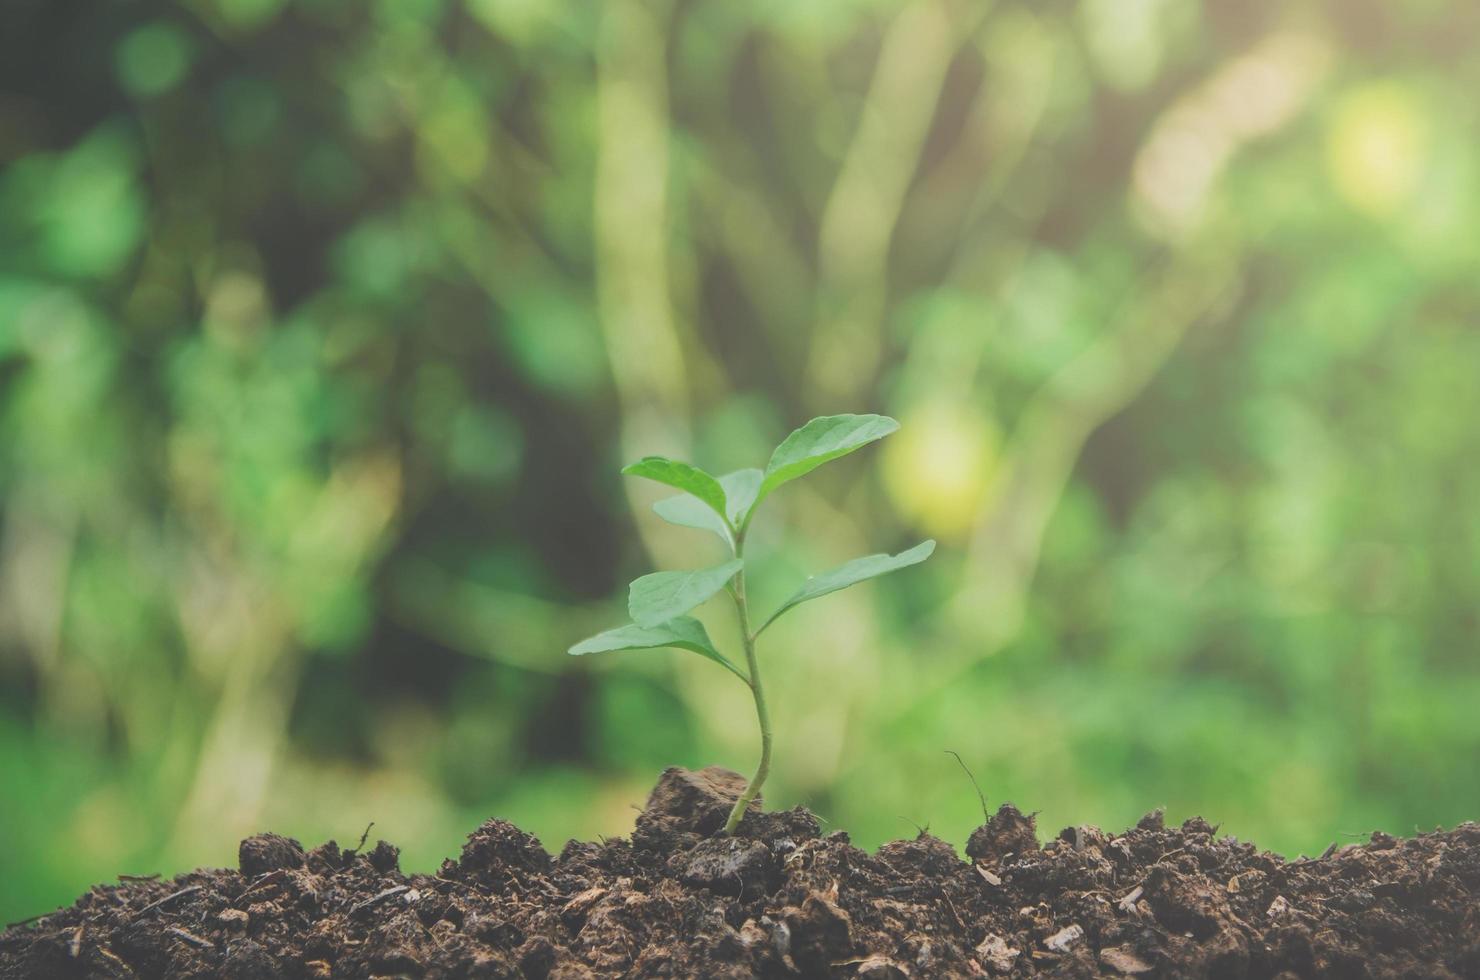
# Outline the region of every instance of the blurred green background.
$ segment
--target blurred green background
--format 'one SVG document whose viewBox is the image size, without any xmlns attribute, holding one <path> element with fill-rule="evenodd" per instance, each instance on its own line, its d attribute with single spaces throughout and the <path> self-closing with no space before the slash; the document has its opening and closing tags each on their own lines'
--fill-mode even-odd
<svg viewBox="0 0 1480 980">
<path fill-rule="evenodd" d="M 663 766 L 717 763 L 749 771 L 757 748 L 747 691 L 710 663 L 676 652 L 572 660 L 568 644 L 622 620 L 627 577 L 710 561 L 717 545 L 648 513 L 661 491 L 617 476 L 620 463 L 651 451 L 683 455 L 718 471 L 763 463 L 773 443 L 811 414 L 881 410 L 902 419 L 902 433 L 780 492 L 752 536 L 759 607 L 769 607 L 810 571 L 932 534 L 943 546 L 924 567 L 799 608 L 762 647 L 779 738 L 772 804 L 806 804 L 869 847 L 923 824 L 960 845 L 981 813 L 949 750 L 959 751 L 989 798 L 1038 809 L 1045 832 L 1076 822 L 1122 828 L 1156 805 L 1291 854 L 1377 828 L 1400 834 L 1480 816 L 1480 157 L 1480 6 L 1427 0 L 969 2 L 422 0 L 10 0 L 0 61 L 0 920 L 38 913 L 113 875 L 233 863 L 237 838 L 260 829 L 353 843 L 367 822 L 428 870 L 487 815 L 511 818 L 557 850 L 568 837 L 622 834 Z"/>
</svg>

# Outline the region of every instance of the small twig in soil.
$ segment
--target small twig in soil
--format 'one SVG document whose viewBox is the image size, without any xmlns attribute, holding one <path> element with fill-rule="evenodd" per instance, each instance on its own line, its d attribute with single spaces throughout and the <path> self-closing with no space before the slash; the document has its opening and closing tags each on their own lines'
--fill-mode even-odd
<svg viewBox="0 0 1480 980">
<path fill-rule="evenodd" d="M 902 816 L 898 816 L 897 818 L 915 828 L 920 836 L 925 836 L 928 832 L 928 825 L 922 826 L 918 824 L 906 817 Z"/>
<path fill-rule="evenodd" d="M 941 885 L 937 883 L 936 888 L 937 892 L 946 905 L 960 933 L 965 934 L 967 931 L 966 927 L 949 896 Z"/>
<path fill-rule="evenodd" d="M 974 776 L 956 751 L 952 750 L 945 750 L 947 754 L 953 756 L 967 776 L 974 788 L 978 797 L 984 821 L 990 821 L 987 803 L 984 795 Z"/>
<path fill-rule="evenodd" d="M 118 965 L 121 973 L 126 976 L 134 972 L 124 960 L 106 946 L 98 947 L 99 954 Z"/>
<path fill-rule="evenodd" d="M 141 916 L 174 900 L 188 894 L 191 894 L 202 890 L 202 886 L 197 885 L 184 888 L 153 903 L 140 910 L 138 915 Z"/>
<path fill-rule="evenodd" d="M 264 873 L 264 874 L 233 900 L 232 905 L 236 905 L 249 895 L 269 885 L 279 882 L 285 874 L 281 868 Z"/>
<path fill-rule="evenodd" d="M 485 892 L 475 886 L 459 881 L 452 879 L 441 877 L 440 873 L 433 878 L 440 884 L 461 889 L 470 894 L 480 896 L 485 896 Z"/>
<path fill-rule="evenodd" d="M 369 834 L 374 825 L 374 821 L 371 821 L 367 826 L 361 836 L 356 848 L 356 853 L 362 851 L 368 839 Z"/>
<path fill-rule="evenodd" d="M 80 955 L 81 946 L 85 925 L 79 925 L 76 929 L 69 944 L 69 957 L 75 959 Z"/>
<path fill-rule="evenodd" d="M 173 927 L 167 930 L 172 934 L 183 940 L 201 948 L 214 949 L 214 944 L 208 940 L 193 934 L 181 928 Z"/>
<path fill-rule="evenodd" d="M 6 928 L 9 929 L 38 922 L 43 919 L 62 911 L 63 910 L 59 908 L 49 912 L 40 914 L 12 922 L 6 924 Z"/>
<path fill-rule="evenodd" d="M 386 889 L 351 908 L 350 913 L 352 915 L 372 906 L 387 898 L 409 891 L 409 886 L 401 885 Z"/>
</svg>

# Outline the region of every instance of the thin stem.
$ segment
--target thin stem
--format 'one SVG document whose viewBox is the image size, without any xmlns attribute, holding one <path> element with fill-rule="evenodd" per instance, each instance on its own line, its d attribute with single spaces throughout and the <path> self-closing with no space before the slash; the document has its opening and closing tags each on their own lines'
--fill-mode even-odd
<svg viewBox="0 0 1480 980">
<path fill-rule="evenodd" d="M 735 602 L 746 660 L 750 687 L 754 699 L 761 737 L 761 756 L 754 774 L 733 808 L 723 829 L 726 834 L 733 833 L 743 817 L 751 801 L 755 799 L 769 773 L 772 743 L 772 733 L 755 648 L 755 634 L 751 633 L 745 587 L 745 572 L 743 568 L 735 577 L 731 595 Z M 735 551 L 736 557 L 742 557 L 744 545 L 744 527 L 736 534 Z"/>
</svg>

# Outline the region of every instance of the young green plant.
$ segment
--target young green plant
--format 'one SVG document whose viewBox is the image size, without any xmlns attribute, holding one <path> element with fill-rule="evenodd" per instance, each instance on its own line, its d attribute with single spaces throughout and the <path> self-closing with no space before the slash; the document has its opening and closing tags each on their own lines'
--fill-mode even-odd
<svg viewBox="0 0 1480 980">
<path fill-rule="evenodd" d="M 693 571 L 659 572 L 640 577 L 630 584 L 628 608 L 633 623 L 601 633 L 570 648 L 571 655 L 671 647 L 687 650 L 714 661 L 746 683 L 752 694 L 760 730 L 761 749 L 758 767 L 728 817 L 723 831 L 732 833 L 769 775 L 772 751 L 772 729 L 756 651 L 757 637 L 781 615 L 802 603 L 926 560 L 936 547 L 931 539 L 896 555 L 878 554 L 859 558 L 812 577 L 754 629 L 746 589 L 745 545 L 748 531 L 759 505 L 778 487 L 899 429 L 896 421 L 885 416 L 848 414 L 815 418 L 793 432 L 775 449 L 765 469 L 744 469 L 717 478 L 691 464 L 651 455 L 623 469 L 624 474 L 647 478 L 683 491 L 654 505 L 655 512 L 670 523 L 714 532 L 728 545 L 731 557 L 718 565 Z M 728 592 L 736 608 L 744 669 L 722 654 L 699 621 L 687 614 L 723 590 Z"/>
</svg>

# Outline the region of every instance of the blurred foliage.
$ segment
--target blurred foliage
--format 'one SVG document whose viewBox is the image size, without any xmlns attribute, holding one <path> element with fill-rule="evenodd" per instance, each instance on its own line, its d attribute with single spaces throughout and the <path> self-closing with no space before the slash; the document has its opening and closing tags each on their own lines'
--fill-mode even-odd
<svg viewBox="0 0 1480 980">
<path fill-rule="evenodd" d="M 753 535 L 763 609 L 818 567 L 932 534 L 942 552 L 912 575 L 812 604 L 778 626 L 768 650 L 779 747 L 771 803 L 805 803 L 868 846 L 923 824 L 959 843 L 979 817 L 975 795 L 945 750 L 959 750 L 988 795 L 1041 810 L 1045 830 L 1080 821 L 1120 828 L 1157 804 L 1291 853 L 1379 827 L 1395 834 L 1480 816 L 1480 426 L 1480 146 L 1476 140 L 1480 7 L 1439 2 L 1083 0 L 1079 3 L 426 0 L 12 0 L 0 46 L 0 837 L 0 919 L 33 914 L 109 875 L 231 863 L 237 837 L 261 828 L 352 841 L 368 821 L 426 869 L 490 813 L 516 820 L 556 849 L 567 837 L 622 833 L 662 766 L 753 763 L 754 727 L 742 687 L 698 658 L 661 654 L 609 663 L 566 658 L 569 642 L 621 620 L 624 577 L 692 561 L 698 533 L 663 527 L 646 510 L 658 493 L 615 477 L 620 461 L 666 451 L 719 470 L 749 465 L 810 414 L 883 410 L 905 423 L 886 447 L 787 489 Z"/>
</svg>

